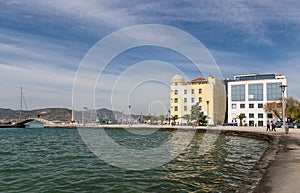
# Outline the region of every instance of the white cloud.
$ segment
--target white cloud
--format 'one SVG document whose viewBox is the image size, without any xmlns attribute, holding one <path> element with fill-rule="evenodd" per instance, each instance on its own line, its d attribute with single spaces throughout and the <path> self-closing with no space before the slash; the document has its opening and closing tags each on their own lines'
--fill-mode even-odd
<svg viewBox="0 0 300 193">
<path fill-rule="evenodd" d="M 56 22 L 61 25 L 66 23 L 75 29 L 84 31 L 87 35 L 103 34 L 119 28 L 144 23 L 157 23 L 166 24 L 181 23 L 182 29 L 189 31 L 189 23 L 208 23 L 215 27 L 222 26 L 228 33 L 237 32 L 241 35 L 244 42 L 239 42 L 243 44 L 266 45 L 271 47 L 276 45 L 276 39 L 271 35 L 273 31 L 272 25 L 299 26 L 300 22 L 300 1 L 273 1 L 269 0 L 259 1 L 239 1 L 235 0 L 221 1 L 183 1 L 179 3 L 175 1 L 161 1 L 157 2 L 141 1 L 97 1 L 47 0 L 43 1 L 33 0 L 28 1 L 14 0 L 1 3 L 14 5 L 14 10 L 9 11 L 9 17 L 16 19 L 15 15 L 23 14 L 18 11 L 23 10 L 26 18 L 30 17 L 34 23 L 35 17 L 42 16 L 52 22 L 49 30 L 54 30 Z M 30 106 L 35 107 L 54 105 L 63 106 L 70 103 L 72 83 L 76 68 L 87 48 L 81 48 L 85 40 L 78 40 L 79 44 L 58 39 L 31 34 L 31 32 L 18 32 L 2 28 L 0 30 L 0 51 L 1 55 L 0 62 L 0 72 L 2 83 L 1 87 L 8 92 L 0 94 L 0 106 L 18 107 L 15 100 L 19 85 L 32 88 L 34 92 L 26 90 L 26 92 L 33 93 L 30 97 L 41 97 L 44 101 L 35 100 Z M 257 57 L 236 53 L 217 50 L 212 52 L 220 64 L 223 74 L 250 73 L 249 71 L 270 72 L 281 72 L 287 75 L 289 86 L 289 93 L 300 99 L 299 87 L 297 83 L 297 70 L 300 59 L 293 55 L 290 60 L 279 60 L 275 63 L 278 68 L 265 68 Z M 106 77 L 103 83 L 109 82 L 115 75 L 115 71 L 112 77 Z M 156 41 L 173 40 L 166 36 Z M 164 76 L 164 71 L 157 71 L 158 76 Z M 153 33 L 143 35 L 149 38 L 153 37 Z M 104 92 L 109 92 L 110 88 L 105 87 Z M 290 29 L 283 29 L 283 33 L 287 33 Z M 235 41 L 235 37 L 231 37 L 231 41 Z M 215 34 L 209 34 L 213 39 Z M 83 84 L 88 84 L 88 78 Z M 226 37 L 221 36 L 219 41 Z M 145 76 L 144 72 L 138 75 Z"/>
</svg>

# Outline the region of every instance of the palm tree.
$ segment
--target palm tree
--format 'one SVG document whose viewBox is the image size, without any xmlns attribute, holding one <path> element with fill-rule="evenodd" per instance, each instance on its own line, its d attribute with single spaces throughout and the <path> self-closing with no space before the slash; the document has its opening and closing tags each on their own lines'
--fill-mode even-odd
<svg viewBox="0 0 300 193">
<path fill-rule="evenodd" d="M 235 118 L 240 120 L 240 122 L 239 126 L 242 126 L 243 124 L 243 119 L 247 118 L 246 117 L 245 114 L 240 114 Z"/>
<path fill-rule="evenodd" d="M 171 121 L 172 119 L 173 123 L 176 123 L 176 121 L 178 118 L 178 116 L 176 114 L 175 116 L 171 116 Z"/>
</svg>

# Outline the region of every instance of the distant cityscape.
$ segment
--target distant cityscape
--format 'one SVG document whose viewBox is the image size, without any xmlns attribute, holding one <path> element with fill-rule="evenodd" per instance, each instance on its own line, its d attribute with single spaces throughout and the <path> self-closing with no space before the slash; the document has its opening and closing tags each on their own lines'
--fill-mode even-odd
<svg viewBox="0 0 300 193">
<path fill-rule="evenodd" d="M 264 106 L 270 102 L 280 102 L 279 99 L 282 98 L 282 85 L 287 85 L 287 80 L 284 75 L 274 74 L 250 74 L 234 76 L 233 79 L 226 79 L 218 80 L 211 76 L 207 78 L 197 78 L 187 82 L 184 79 L 180 74 L 176 74 L 172 79 L 170 85 L 170 108 L 168 114 L 156 116 L 152 115 L 134 114 L 129 115 L 119 111 L 112 111 L 106 108 L 95 110 L 85 108 L 81 111 L 73 111 L 75 123 L 82 124 L 138 124 L 142 123 L 157 124 L 191 125 L 197 121 L 192 112 L 194 107 L 197 107 L 197 111 L 202 112 L 206 120 L 205 124 L 210 125 L 227 125 L 254 126 L 266 126 L 267 121 L 279 121 L 278 117 L 274 116 L 274 112 L 266 112 Z M 17 122 L 18 120 L 35 117 L 41 117 L 47 120 L 55 121 L 53 123 L 70 123 L 72 116 L 72 109 L 60 108 L 45 108 L 47 109 L 32 110 L 30 111 L 22 110 L 0 109 L 0 118 L 1 124 Z M 284 92 L 284 97 L 287 98 L 287 92 Z"/>
</svg>

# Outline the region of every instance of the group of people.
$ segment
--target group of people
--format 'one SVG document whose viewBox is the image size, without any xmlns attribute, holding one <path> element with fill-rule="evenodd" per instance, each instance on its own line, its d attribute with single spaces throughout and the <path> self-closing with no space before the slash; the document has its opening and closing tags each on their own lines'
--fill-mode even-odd
<svg viewBox="0 0 300 193">
<path fill-rule="evenodd" d="M 273 121 L 269 122 L 271 121 L 267 121 L 267 130 L 265 131 L 275 131 L 276 133 L 276 125 Z"/>
</svg>

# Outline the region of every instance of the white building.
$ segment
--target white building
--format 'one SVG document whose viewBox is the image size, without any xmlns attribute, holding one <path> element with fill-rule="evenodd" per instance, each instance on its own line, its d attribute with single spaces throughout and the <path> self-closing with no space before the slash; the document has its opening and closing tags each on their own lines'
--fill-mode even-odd
<svg viewBox="0 0 300 193">
<path fill-rule="evenodd" d="M 287 81 L 284 75 L 270 74 L 250 74 L 246 75 L 242 75 L 234 76 L 234 80 L 228 82 L 228 122 L 236 122 L 239 124 L 240 120 L 236 117 L 241 114 L 243 114 L 247 117 L 243 120 L 243 125 L 256 126 L 265 126 L 268 120 L 271 121 L 277 121 L 272 113 L 266 113 L 263 108 L 266 103 L 271 102 L 277 101 L 281 98 L 282 94 L 281 85 L 286 85 Z M 285 98 L 287 95 L 287 90 L 285 93 Z"/>
</svg>

